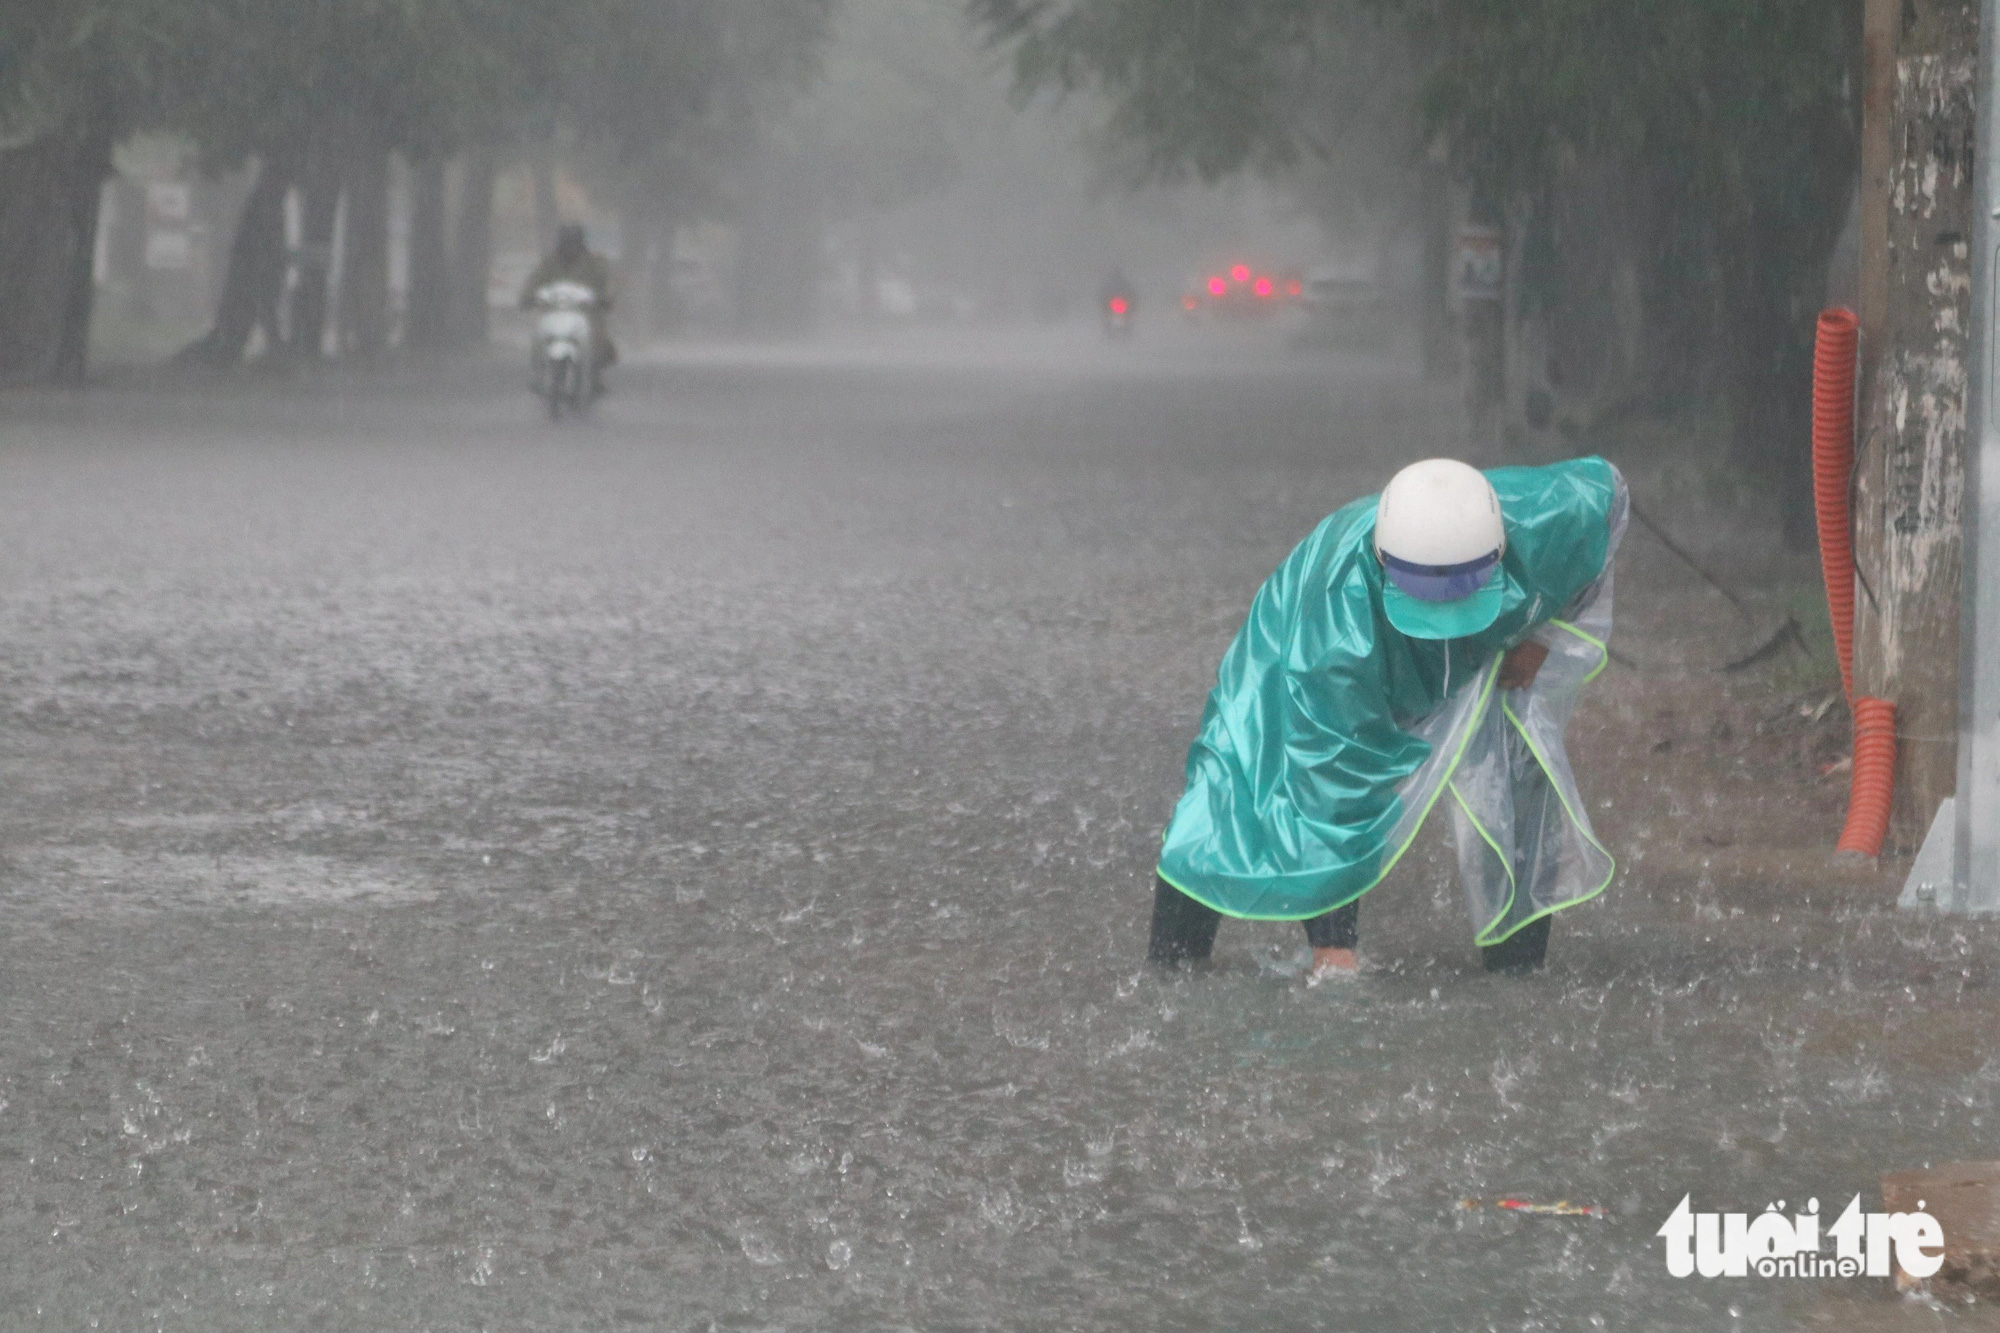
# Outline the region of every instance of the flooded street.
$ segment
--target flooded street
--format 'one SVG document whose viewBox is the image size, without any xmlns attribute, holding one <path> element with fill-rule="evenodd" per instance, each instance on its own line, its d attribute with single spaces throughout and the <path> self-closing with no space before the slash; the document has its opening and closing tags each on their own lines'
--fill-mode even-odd
<svg viewBox="0 0 2000 1333">
<path fill-rule="evenodd" d="M 1415 458 L 1457 450 L 1457 399 L 1396 363 L 1300 358 L 1254 342 L 1105 344 L 1074 332 L 1037 344 L 910 343 L 860 355 L 700 348 L 621 368 L 594 423 L 549 428 L 506 359 L 418 382 L 123 386 L 15 399 L 0 435 L 0 1326 L 49 1329 L 1320 1330 L 1899 1328 L 1975 1322 L 1893 1302 L 1883 1281 L 1672 1280 L 1653 1234 L 1676 1204 L 1748 1213 L 1814 1196 L 1828 1219 L 1890 1169 L 1994 1154 L 2000 932 L 1893 912 L 1895 877 L 1835 868 L 1829 856 L 1845 794 L 1758 739 L 1788 700 L 1713 670 L 1733 629 L 1683 570 L 1636 532 L 1621 564 L 1619 666 L 1578 713 L 1572 753 L 1621 876 L 1601 901 L 1560 916 L 1543 976 L 1481 973 L 1442 822 L 1362 909 L 1362 977 L 1307 989 L 1299 929 L 1226 922 L 1212 971 L 1162 977 L 1142 964 L 1154 853 L 1214 666 L 1261 580 L 1318 518 Z M 1464 1209 L 1506 1196 L 1603 1205 L 1608 1221 Z"/>
</svg>

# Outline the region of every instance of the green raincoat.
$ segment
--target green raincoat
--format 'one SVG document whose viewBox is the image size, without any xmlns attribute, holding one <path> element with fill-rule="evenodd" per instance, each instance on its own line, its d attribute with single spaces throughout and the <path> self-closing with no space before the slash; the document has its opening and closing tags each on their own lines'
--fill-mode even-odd
<svg viewBox="0 0 2000 1333">
<path fill-rule="evenodd" d="M 1608 461 L 1586 458 L 1550 466 L 1489 471 L 1506 522 L 1505 597 L 1499 618 L 1480 635 L 1445 642 L 1410 638 L 1390 626 L 1382 608 L 1383 571 L 1372 550 L 1377 498 L 1357 500 L 1325 519 L 1265 583 L 1222 663 L 1186 764 L 1187 786 L 1165 835 L 1158 874 L 1174 887 L 1227 916 L 1273 920 L 1312 918 L 1352 901 L 1380 882 L 1410 845 L 1431 808 L 1449 792 L 1468 907 L 1479 944 L 1495 944 L 1536 918 L 1595 896 L 1610 882 L 1613 861 L 1594 837 L 1563 748 L 1563 732 L 1582 686 L 1605 666 L 1611 618 L 1612 554 L 1624 529 L 1627 505 L 1623 480 Z M 1532 687 L 1501 692 L 1495 684 L 1503 653 L 1531 637 L 1551 650 Z"/>
</svg>

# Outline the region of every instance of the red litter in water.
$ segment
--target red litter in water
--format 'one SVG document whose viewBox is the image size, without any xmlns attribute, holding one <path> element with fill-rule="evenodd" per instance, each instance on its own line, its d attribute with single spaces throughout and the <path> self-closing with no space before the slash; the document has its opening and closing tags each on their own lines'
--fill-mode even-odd
<svg viewBox="0 0 2000 1333">
<path fill-rule="evenodd" d="M 1547 1216 L 1608 1218 L 1608 1210 L 1599 1205 L 1576 1204 L 1567 1200 L 1545 1203 L 1513 1198 L 1501 1198 L 1492 1205 L 1499 1210 Z M 1484 1201 L 1477 1199 L 1461 1199 L 1458 1206 L 1461 1210 L 1476 1211 L 1485 1206 Z"/>
</svg>

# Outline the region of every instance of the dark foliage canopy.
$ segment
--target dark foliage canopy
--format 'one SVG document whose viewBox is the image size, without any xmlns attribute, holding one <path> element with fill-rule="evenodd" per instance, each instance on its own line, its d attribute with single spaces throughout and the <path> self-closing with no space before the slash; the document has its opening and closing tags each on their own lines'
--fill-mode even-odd
<svg viewBox="0 0 2000 1333">
<path fill-rule="evenodd" d="M 993 40 L 1012 51 L 1019 94 L 1090 89 L 1110 100 L 1111 126 L 1155 176 L 1295 170 L 1347 136 L 1383 134 L 1381 90 L 1394 71 L 1350 54 L 1395 30 L 1414 73 L 1399 111 L 1411 164 L 1426 147 L 1443 153 L 1481 211 L 1522 231 L 1530 298 L 1548 307 L 1609 299 L 1604 291 L 1561 291 L 1554 204 L 1581 176 L 1616 180 L 1605 228 L 1620 232 L 1635 263 L 1668 395 L 1714 388 L 1730 401 L 1743 460 L 1761 468 L 1794 444 L 1790 408 L 1802 400 L 1813 316 L 1824 293 L 1825 263 L 1844 216 L 1857 156 L 1861 0 L 968 0 Z"/>
<path fill-rule="evenodd" d="M 831 0 L 575 0 L 557 7 L 534 0 L 64 0 L 0 0 L 0 134 L 13 141 L 32 139 L 91 107 L 110 107 L 121 131 L 163 127 L 188 132 L 214 159 L 235 159 L 297 137 L 333 116 L 361 117 L 382 145 L 426 155 L 508 137 L 526 123 L 562 116 L 584 138 L 625 161 L 655 153 L 672 136 L 719 114 L 743 111 L 765 87 L 801 83 L 826 28 Z"/>
</svg>

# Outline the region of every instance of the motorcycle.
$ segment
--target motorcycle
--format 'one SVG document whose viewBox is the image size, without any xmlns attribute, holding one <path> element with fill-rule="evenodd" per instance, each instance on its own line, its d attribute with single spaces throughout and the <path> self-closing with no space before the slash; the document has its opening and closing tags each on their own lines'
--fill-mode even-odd
<svg viewBox="0 0 2000 1333">
<path fill-rule="evenodd" d="M 1129 337 L 1133 331 L 1134 305 L 1132 298 L 1121 294 L 1111 294 L 1104 299 L 1101 311 L 1104 331 L 1107 337 L 1118 339 Z"/>
<path fill-rule="evenodd" d="M 532 348 L 532 388 L 545 401 L 550 421 L 558 421 L 566 411 L 573 416 L 587 411 L 596 395 L 594 330 L 591 314 L 597 298 L 589 287 L 572 281 L 560 281 L 538 288 L 533 304 L 537 317 Z"/>
</svg>

